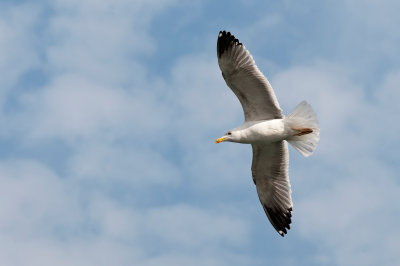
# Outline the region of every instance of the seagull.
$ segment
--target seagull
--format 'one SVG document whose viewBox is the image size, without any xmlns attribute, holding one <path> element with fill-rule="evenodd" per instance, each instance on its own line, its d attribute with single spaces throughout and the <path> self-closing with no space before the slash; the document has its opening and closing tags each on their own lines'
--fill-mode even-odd
<svg viewBox="0 0 400 266">
<path fill-rule="evenodd" d="M 215 141 L 218 143 L 226 141 L 239 143 L 252 144 L 253 157 L 251 169 L 253 181 L 256 186 L 259 199 L 268 218 L 275 230 L 283 237 L 290 228 L 293 205 L 291 197 L 291 189 L 288 172 L 289 157 L 287 141 L 305 157 L 311 156 L 319 141 L 319 125 L 316 115 L 309 104 L 303 100 L 286 118 L 283 114 L 270 83 L 257 67 L 251 55 L 242 43 L 229 32 L 219 31 L 217 46 L 218 63 L 226 83 L 237 97 L 242 105 L 245 120 L 242 125 L 229 131 Z"/>
</svg>

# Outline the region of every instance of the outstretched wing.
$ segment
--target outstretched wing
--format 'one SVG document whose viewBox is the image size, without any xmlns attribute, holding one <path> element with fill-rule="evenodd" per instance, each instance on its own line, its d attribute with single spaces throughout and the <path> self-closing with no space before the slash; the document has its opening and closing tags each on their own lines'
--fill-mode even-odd
<svg viewBox="0 0 400 266">
<path fill-rule="evenodd" d="M 288 173 L 288 162 L 289 160 L 287 142 L 285 140 L 264 145 L 260 145 L 252 144 L 253 152 L 252 172 L 253 180 L 256 186 L 258 195 L 261 203 L 268 218 L 273 226 L 282 237 L 287 233 L 286 229 L 290 229 L 292 205 L 290 183 Z"/>
<path fill-rule="evenodd" d="M 232 90 L 238 98 L 243 108 L 245 117 L 245 121 L 255 121 L 282 118 L 282 111 L 271 86 L 266 78 L 257 67 L 252 57 L 243 44 L 238 41 L 230 32 L 221 31 L 218 37 L 217 46 L 218 62 L 224 78 L 227 84 Z"/>
</svg>

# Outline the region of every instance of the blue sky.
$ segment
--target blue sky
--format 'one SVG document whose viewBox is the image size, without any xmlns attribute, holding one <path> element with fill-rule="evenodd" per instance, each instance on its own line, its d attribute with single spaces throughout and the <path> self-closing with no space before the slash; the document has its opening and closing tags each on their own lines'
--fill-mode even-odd
<svg viewBox="0 0 400 266">
<path fill-rule="evenodd" d="M 1 1 L 0 9 L 0 265 L 310 265 L 398 265 L 400 193 L 398 154 L 399 147 L 400 45 L 399 1 L 184 1 L 170 0 L 132 1 L 57 0 L 53 1 Z M 286 115 L 302 100 L 307 100 L 315 109 L 321 124 L 321 142 L 312 157 L 304 158 L 290 147 L 290 174 L 294 204 L 292 228 L 282 239 L 270 224 L 258 200 L 250 174 L 251 150 L 249 146 L 230 143 L 215 145 L 213 140 L 244 121 L 240 103 L 224 83 L 217 64 L 216 43 L 218 32 L 223 29 L 231 31 L 249 49 L 262 72 L 269 78 Z"/>
</svg>

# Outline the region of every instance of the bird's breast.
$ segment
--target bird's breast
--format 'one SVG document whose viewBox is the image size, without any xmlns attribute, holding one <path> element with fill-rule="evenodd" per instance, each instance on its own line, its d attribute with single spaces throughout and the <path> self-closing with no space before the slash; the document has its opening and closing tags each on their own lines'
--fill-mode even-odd
<svg viewBox="0 0 400 266">
<path fill-rule="evenodd" d="M 267 143 L 279 141 L 285 139 L 287 136 L 283 119 L 274 119 L 272 120 L 259 121 L 250 125 L 246 128 L 242 132 L 244 143 Z"/>
</svg>

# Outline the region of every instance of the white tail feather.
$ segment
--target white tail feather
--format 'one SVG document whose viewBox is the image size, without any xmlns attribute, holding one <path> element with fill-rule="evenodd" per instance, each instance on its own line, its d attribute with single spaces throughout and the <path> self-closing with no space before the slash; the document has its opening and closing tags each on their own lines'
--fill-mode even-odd
<svg viewBox="0 0 400 266">
<path fill-rule="evenodd" d="M 285 119 L 285 123 L 286 123 L 293 129 L 310 129 L 313 131 L 307 134 L 301 135 L 294 135 L 286 140 L 298 151 L 304 156 L 307 157 L 311 155 L 315 149 L 318 143 L 320 138 L 319 133 L 320 131 L 318 121 L 316 115 L 309 104 L 303 100 Z"/>
</svg>

